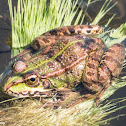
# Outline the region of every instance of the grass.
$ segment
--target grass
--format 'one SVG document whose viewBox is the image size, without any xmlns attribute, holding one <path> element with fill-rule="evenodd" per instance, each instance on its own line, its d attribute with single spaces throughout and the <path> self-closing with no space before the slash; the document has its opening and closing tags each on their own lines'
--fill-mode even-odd
<svg viewBox="0 0 126 126">
<path fill-rule="evenodd" d="M 94 25 L 94 24 L 98 24 L 100 20 L 104 17 L 106 13 L 110 11 L 117 3 L 117 2 L 110 7 L 109 7 L 111 2 L 113 1 L 111 0 L 105 0 L 105 1 L 102 7 L 101 8 L 101 9 L 94 20 L 91 24 Z M 112 19 L 111 18 L 111 20 L 112 20 Z M 109 21 L 108 20 L 108 22 L 109 22 Z M 107 24 L 108 26 L 108 23 Z"/>
<path fill-rule="evenodd" d="M 93 99 L 79 104 L 71 108 L 67 109 L 60 108 L 55 110 L 53 109 L 44 109 L 41 102 L 37 100 L 27 99 L 18 100 L 14 100 L 12 107 L 7 107 L 3 109 L 0 109 L 0 122 L 5 122 L 5 124 L 11 126 L 11 125 L 15 126 L 22 125 L 40 126 L 44 125 L 51 126 L 53 125 L 58 126 L 73 126 L 77 125 L 94 126 L 98 126 L 102 124 L 105 124 L 114 118 L 123 115 L 119 115 L 116 117 L 104 118 L 109 114 L 116 111 L 126 107 L 126 105 L 120 107 L 116 107 L 117 103 L 126 102 L 126 98 L 123 98 L 116 100 L 111 101 L 104 104 L 101 102 L 106 99 L 114 93 L 115 91 L 124 86 L 126 86 L 125 79 L 126 81 L 126 76 L 122 76 L 114 81 L 111 87 L 107 89 L 103 96 L 101 97 L 99 106 L 97 108 Z M 82 10 L 79 11 L 79 7 L 76 8 L 77 2 L 72 3 L 72 0 L 54 0 L 49 3 L 51 4 L 46 4 L 46 0 L 18 0 L 17 7 L 14 7 L 14 12 L 13 14 L 11 0 L 8 1 L 10 12 L 12 28 L 12 48 L 19 48 L 24 47 L 29 44 L 35 37 L 40 35 L 45 32 L 57 27 L 71 25 L 74 18 L 74 24 L 82 24 L 85 17 Z M 108 47 L 118 42 L 122 42 L 126 37 L 125 31 L 126 27 L 126 23 L 125 23 L 115 30 L 109 28 L 102 33 L 102 34 L 98 36 L 104 40 Z M 101 19 L 114 5 L 108 8 L 109 5 L 112 0 L 106 0 L 104 4 L 98 14 L 94 20 L 91 24 L 98 24 Z M 106 26 L 109 26 L 109 23 L 113 20 L 114 14 L 107 22 Z M 88 0 L 87 8 L 94 0 Z M 126 60 L 123 67 L 125 68 L 126 64 Z M 2 102 L 5 106 L 6 105 L 5 101 Z M 78 16 L 76 17 L 77 12 Z M 102 28 L 105 29 L 107 28 Z"/>
<path fill-rule="evenodd" d="M 76 7 L 78 0 L 72 3 L 72 0 L 65 0 L 59 1 L 61 0 L 56 0 L 50 1 L 50 3 L 46 4 L 46 0 L 35 0 L 31 1 L 27 0 L 18 0 L 18 2 L 17 7 L 14 7 L 14 12 L 13 12 L 11 0 L 8 0 L 9 7 L 12 25 L 12 47 L 14 48 L 18 48 L 23 47 L 29 44 L 35 37 L 40 35 L 45 32 L 48 31 L 57 27 L 71 25 L 72 22 L 79 8 L 76 8 Z M 74 24 L 78 24 L 80 20 L 81 19 L 82 19 L 82 24 L 84 16 L 82 17 L 81 17 L 82 15 L 83 10 L 80 10 Z"/>
</svg>

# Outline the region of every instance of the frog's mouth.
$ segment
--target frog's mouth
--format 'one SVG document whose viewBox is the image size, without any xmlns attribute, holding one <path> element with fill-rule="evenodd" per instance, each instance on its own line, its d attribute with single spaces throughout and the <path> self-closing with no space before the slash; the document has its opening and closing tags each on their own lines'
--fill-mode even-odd
<svg viewBox="0 0 126 126">
<path fill-rule="evenodd" d="M 40 90 L 40 92 L 37 88 L 37 90 L 26 90 L 18 92 L 19 91 L 13 91 L 9 89 L 3 92 L 5 92 L 5 93 L 11 96 L 18 97 L 53 97 L 51 96 L 55 95 L 55 89 L 54 89 L 43 91 Z"/>
<path fill-rule="evenodd" d="M 11 96 L 18 97 L 51 97 L 56 94 L 56 89 L 54 88 L 52 88 L 51 82 L 47 79 L 41 79 L 41 80 L 35 75 L 31 75 L 30 80 L 29 77 L 26 81 L 23 77 L 17 76 L 11 77 L 7 79 L 6 80 L 8 81 L 4 81 L 3 84 L 3 92 L 4 92 L 9 95 Z"/>
<path fill-rule="evenodd" d="M 55 89 L 45 90 L 40 90 L 37 88 L 36 88 L 29 90 L 28 89 L 20 91 L 16 91 L 12 90 L 12 88 L 7 89 L 9 90 L 4 91 L 5 93 L 11 96 L 18 97 L 51 97 L 55 95 L 56 94 L 56 90 Z"/>
</svg>

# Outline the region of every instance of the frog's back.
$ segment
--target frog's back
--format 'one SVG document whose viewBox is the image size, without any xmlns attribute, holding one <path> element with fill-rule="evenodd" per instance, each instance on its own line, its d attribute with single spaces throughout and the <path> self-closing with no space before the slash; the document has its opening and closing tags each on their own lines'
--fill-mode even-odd
<svg viewBox="0 0 126 126">
<path fill-rule="evenodd" d="M 66 36 L 59 39 L 58 40 L 49 50 L 48 53 L 45 54 L 46 58 L 49 59 L 55 57 L 55 59 L 51 61 L 47 62 L 46 67 L 43 67 L 42 65 L 42 69 L 46 69 L 48 70 L 44 73 L 42 73 L 43 78 L 53 78 L 57 77 L 57 80 L 63 79 L 66 83 L 80 83 L 83 72 L 85 68 L 85 65 L 90 56 L 97 52 L 100 53 L 99 56 L 102 56 L 105 50 L 106 50 L 106 46 L 101 39 L 93 37 L 88 37 L 81 35 L 75 35 L 73 36 Z M 46 70 L 41 70 L 44 71 Z M 51 68 L 51 72 L 50 70 Z"/>
</svg>

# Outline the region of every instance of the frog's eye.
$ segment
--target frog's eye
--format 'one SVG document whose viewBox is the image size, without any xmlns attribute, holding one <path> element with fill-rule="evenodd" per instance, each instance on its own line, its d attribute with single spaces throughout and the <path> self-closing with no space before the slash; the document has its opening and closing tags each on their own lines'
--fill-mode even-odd
<svg viewBox="0 0 126 126">
<path fill-rule="evenodd" d="M 28 77 L 26 81 L 27 85 L 31 87 L 35 87 L 38 86 L 39 82 L 39 79 L 37 75 L 32 75 Z"/>
</svg>

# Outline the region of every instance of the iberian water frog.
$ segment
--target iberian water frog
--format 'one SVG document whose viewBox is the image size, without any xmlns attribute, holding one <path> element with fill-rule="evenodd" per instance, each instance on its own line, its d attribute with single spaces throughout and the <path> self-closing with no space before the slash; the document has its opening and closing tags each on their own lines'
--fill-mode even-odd
<svg viewBox="0 0 126 126">
<path fill-rule="evenodd" d="M 123 44 L 115 44 L 109 48 L 108 48 L 100 38 L 93 37 L 92 35 L 100 34 L 102 31 L 102 27 L 95 25 L 90 26 L 88 25 L 78 25 L 74 26 L 70 26 L 57 28 L 45 33 L 40 36 L 35 38 L 29 48 L 20 54 L 16 56 L 17 60 L 13 64 L 9 70 L 8 74 L 3 80 L 2 84 L 4 92 L 9 95 L 17 97 L 53 97 L 56 93 L 56 92 L 65 90 L 74 89 L 81 82 L 84 86 L 84 87 L 92 92 L 98 93 L 96 99 L 96 103 L 98 103 L 98 100 L 104 92 L 110 85 L 115 78 L 118 77 L 121 71 L 125 55 L 125 50 Z"/>
</svg>

